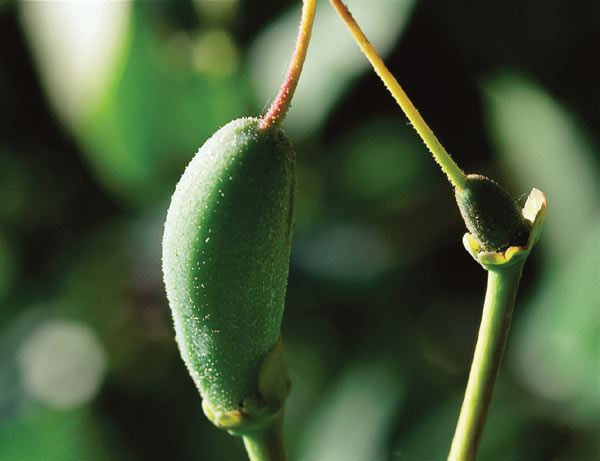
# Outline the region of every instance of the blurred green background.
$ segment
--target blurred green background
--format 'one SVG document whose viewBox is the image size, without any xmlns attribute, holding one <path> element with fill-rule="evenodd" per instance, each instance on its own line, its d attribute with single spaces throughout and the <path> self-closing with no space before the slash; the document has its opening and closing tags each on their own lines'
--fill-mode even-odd
<svg viewBox="0 0 600 461">
<path fill-rule="evenodd" d="M 170 195 L 186 164 L 209 135 L 231 119 L 263 112 L 280 85 L 291 53 L 300 12 L 300 1 L 182 1 L 172 2 L 0 2 L 0 460 L 245 460 L 242 442 L 213 427 L 202 415 L 200 399 L 178 355 L 161 277 L 159 244 Z M 467 377 L 485 290 L 485 274 L 461 246 L 464 229 L 448 183 L 325 0 L 319 0 L 313 39 L 295 100 L 284 127 L 295 144 L 299 164 L 296 224 L 283 333 L 294 387 L 286 411 L 286 435 L 291 459 L 311 461 L 445 460 Z M 600 45 L 600 8 L 597 1 L 533 1 L 351 0 L 347 4 L 443 144 L 465 170 L 493 176 L 523 203 L 532 186 L 543 190 L 549 199 L 546 228 L 526 267 L 507 348 L 480 453 L 480 460 L 599 460 L 600 446 L 599 198 L 600 84 L 595 66 Z"/>
</svg>

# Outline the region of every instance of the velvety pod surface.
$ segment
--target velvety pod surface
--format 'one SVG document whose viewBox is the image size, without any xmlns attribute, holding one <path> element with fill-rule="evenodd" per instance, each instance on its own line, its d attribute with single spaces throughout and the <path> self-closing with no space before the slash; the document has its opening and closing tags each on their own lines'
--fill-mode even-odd
<svg viewBox="0 0 600 461">
<path fill-rule="evenodd" d="M 486 251 L 499 252 L 506 250 L 510 246 L 524 246 L 527 242 L 531 225 L 523 216 L 521 210 L 516 202 L 507 191 L 490 179 L 479 175 L 468 175 L 466 184 L 462 190 L 456 190 L 456 199 L 463 218 L 468 229 Z"/>
<path fill-rule="evenodd" d="M 200 392 L 215 411 L 235 411 L 243 399 L 255 395 L 258 388 L 258 375 L 264 356 L 277 344 L 283 312 L 289 263 L 295 178 L 295 155 L 290 140 L 279 130 L 259 130 L 258 119 L 247 118 L 232 121 L 214 134 L 200 149 L 188 166 L 175 190 L 167 216 L 163 241 L 163 267 L 166 289 L 174 320 L 177 341 L 183 358 Z"/>
</svg>

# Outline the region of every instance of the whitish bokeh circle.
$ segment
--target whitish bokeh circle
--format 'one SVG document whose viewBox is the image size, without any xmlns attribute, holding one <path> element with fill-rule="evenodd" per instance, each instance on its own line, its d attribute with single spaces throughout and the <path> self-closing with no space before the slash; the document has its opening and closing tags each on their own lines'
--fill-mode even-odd
<svg viewBox="0 0 600 461">
<path fill-rule="evenodd" d="M 18 364 L 24 391 L 33 398 L 49 406 L 60 409 L 66 409 L 81 405 L 93 399 L 99 389 L 105 368 L 105 354 L 93 331 L 83 323 L 67 320 L 52 320 L 44 323 L 31 332 L 21 346 L 18 356 Z"/>
</svg>

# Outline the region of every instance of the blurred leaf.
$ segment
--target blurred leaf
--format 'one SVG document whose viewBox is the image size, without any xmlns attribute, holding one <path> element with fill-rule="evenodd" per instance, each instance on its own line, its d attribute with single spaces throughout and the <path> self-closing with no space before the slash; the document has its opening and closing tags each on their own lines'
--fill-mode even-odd
<svg viewBox="0 0 600 461">
<path fill-rule="evenodd" d="M 225 77 L 232 73 L 237 67 L 239 59 L 239 52 L 231 34 L 225 30 L 214 29 L 206 31 L 200 34 L 193 45 L 193 61 L 195 68 L 199 71 L 208 73 L 217 77 Z"/>
<path fill-rule="evenodd" d="M 85 419 L 83 410 L 77 410 L 66 412 L 58 412 L 37 408 L 36 411 L 23 416 L 19 419 L 11 421 L 0 426 L 0 459 L 15 461 L 39 460 L 50 461 L 60 461 L 80 459 L 92 460 L 109 459 L 100 452 L 90 452 L 87 448 Z M 118 459 L 115 452 L 113 459 Z"/>
<path fill-rule="evenodd" d="M 425 179 L 431 172 L 438 173 L 426 148 L 411 128 L 398 119 L 378 119 L 367 123 L 351 131 L 334 150 L 338 153 L 336 170 L 339 174 L 345 196 L 353 195 L 371 202 L 373 206 L 380 205 L 392 196 L 403 196 L 414 191 L 419 186 L 427 186 Z"/>
<path fill-rule="evenodd" d="M 488 124 L 499 155 L 506 162 L 507 176 L 515 179 L 523 193 L 528 193 L 533 186 L 543 191 L 546 195 L 548 203 L 548 214 L 540 244 L 553 256 L 555 265 L 568 257 L 600 210 L 600 183 L 598 179 L 600 173 L 594 152 L 597 151 L 577 117 L 569 113 L 535 82 L 515 74 L 497 75 L 482 85 L 486 98 Z"/>
<path fill-rule="evenodd" d="M 318 2 L 310 46 L 291 109 L 284 124 L 287 130 L 294 135 L 305 135 L 320 127 L 338 99 L 350 85 L 351 81 L 370 67 L 332 7 L 326 2 Z M 275 21 L 257 37 L 250 51 L 250 65 L 259 101 L 264 102 L 264 109 L 275 96 L 287 69 L 287 64 L 291 57 L 300 16 L 300 4 Z M 382 56 L 386 55 L 400 36 L 415 4 L 415 0 L 393 1 L 353 1 L 346 2 L 373 44 Z"/>
<path fill-rule="evenodd" d="M 513 334 L 515 345 L 511 358 L 521 378 L 529 388 L 547 399 L 557 403 L 562 412 L 570 419 L 574 417 L 591 427 L 597 427 L 600 422 L 600 317 L 598 313 L 600 302 L 600 291 L 598 283 L 599 239 L 600 221 L 588 228 L 587 236 L 583 237 L 580 245 L 573 248 L 571 257 L 562 263 L 560 272 L 547 275 L 539 281 L 538 292 L 517 324 Z"/>
<path fill-rule="evenodd" d="M 600 332 L 600 320 L 597 314 L 600 297 L 598 289 L 598 261 L 599 173 L 590 139 L 575 116 L 569 113 L 535 82 L 516 75 L 505 74 L 494 78 L 485 83 L 488 119 L 497 148 L 510 167 L 511 173 L 522 188 L 538 187 L 546 194 L 548 201 L 548 215 L 540 243 L 548 257 L 548 262 L 522 321 L 515 325 L 514 341 L 517 345 L 513 359 L 519 365 L 519 373 L 530 388 L 544 397 L 560 403 L 567 413 L 584 421 L 600 421 L 600 392 L 598 355 Z"/>
<path fill-rule="evenodd" d="M 49 98 L 58 115 L 71 128 L 77 127 L 112 80 L 126 41 L 131 5 L 127 2 L 84 2 L 20 2 L 19 6 L 23 26 Z"/>
<path fill-rule="evenodd" d="M 386 442 L 391 430 L 391 424 L 400 404 L 404 400 L 405 392 L 404 383 L 392 373 L 388 364 L 377 362 L 363 364 L 356 364 L 348 370 L 335 386 L 306 428 L 300 448 L 300 453 L 294 458 L 309 460 L 346 461 L 383 460 L 388 458 Z"/>
<path fill-rule="evenodd" d="M 240 0 L 213 1 L 199 0 L 193 0 L 193 4 L 199 14 L 203 19 L 212 23 L 225 24 L 233 20 L 240 6 Z"/>
<path fill-rule="evenodd" d="M 158 36 L 156 28 L 149 20 L 143 4 L 123 3 L 132 7 L 131 14 L 122 13 L 127 26 L 113 32 L 123 34 L 116 63 L 99 61 L 98 77 L 90 84 L 89 72 L 73 72 L 63 81 L 53 76 L 62 70 L 62 53 L 75 61 L 89 52 L 73 45 L 80 39 L 76 29 L 63 37 L 58 31 L 70 28 L 71 21 L 79 19 L 73 12 L 79 12 L 79 8 L 65 8 L 65 22 L 55 23 L 51 10 L 29 6 L 23 10 L 24 22 L 37 57 L 39 67 L 56 110 L 67 118 L 94 171 L 109 190 L 137 203 L 151 203 L 170 194 L 184 166 L 203 143 L 219 126 L 234 118 L 247 115 L 249 92 L 241 79 L 242 73 L 235 71 L 235 46 L 227 32 L 220 32 L 218 44 L 224 46 L 233 60 L 227 66 L 228 74 L 221 68 L 217 76 L 195 70 L 204 66 L 207 55 L 202 53 L 202 40 L 195 44 L 183 34 L 168 41 Z M 74 97 L 75 110 L 70 107 L 70 100 L 62 95 L 71 88 L 85 87 L 86 98 Z M 85 32 L 96 41 L 107 34 L 107 28 Z M 47 40 L 58 48 L 49 54 L 43 42 L 47 35 L 54 40 Z M 32 21 L 31 17 L 44 21 L 46 36 L 36 32 L 39 22 Z M 58 79 L 60 84 L 51 83 Z"/>
<path fill-rule="evenodd" d="M 298 449 L 298 444 L 302 442 L 302 433 L 314 410 L 315 401 L 321 394 L 321 390 L 329 384 L 328 375 L 333 374 L 331 368 L 327 366 L 327 360 L 338 361 L 336 343 L 336 332 L 326 321 L 312 322 L 304 314 L 305 323 L 301 325 L 301 321 L 295 322 L 291 329 L 296 331 L 304 326 L 310 328 L 312 339 L 309 344 L 293 340 L 286 331 L 282 332 L 285 342 L 285 352 L 292 383 L 292 391 L 286 403 L 284 432 L 288 453 L 295 453 Z M 287 305 L 285 309 L 289 309 L 293 306 Z"/>
<path fill-rule="evenodd" d="M 215 77 L 198 73 L 192 68 L 170 60 L 165 49 L 141 12 L 137 12 L 134 17 L 131 45 L 123 59 L 123 67 L 120 78 L 102 104 L 94 112 L 82 132 L 82 139 L 93 164 L 108 185 L 140 201 L 147 202 L 169 195 L 174 186 L 174 180 L 204 141 L 221 125 L 234 118 L 245 115 L 243 85 L 239 84 L 237 75 Z"/>
</svg>

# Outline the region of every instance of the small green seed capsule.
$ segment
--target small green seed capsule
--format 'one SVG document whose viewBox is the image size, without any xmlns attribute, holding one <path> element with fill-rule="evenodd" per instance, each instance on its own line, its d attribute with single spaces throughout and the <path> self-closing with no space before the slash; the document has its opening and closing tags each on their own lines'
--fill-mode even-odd
<svg viewBox="0 0 600 461">
<path fill-rule="evenodd" d="M 511 246 L 525 246 L 532 226 L 523 216 L 519 206 L 509 193 L 492 180 L 480 175 L 468 175 L 466 183 L 462 190 L 457 188 L 455 192 L 457 202 L 463 218 L 468 229 L 485 251 L 492 252 L 502 252 Z"/>
<path fill-rule="evenodd" d="M 216 132 L 200 149 L 188 166 L 175 190 L 166 220 L 163 241 L 163 267 L 166 289 L 174 320 L 177 341 L 183 358 L 203 398 L 206 413 L 243 417 L 245 399 L 260 399 L 259 376 L 267 355 L 278 343 L 284 306 L 290 254 L 295 186 L 295 153 L 287 136 L 279 129 L 259 129 L 260 119 L 246 118 L 232 121 Z"/>
</svg>

